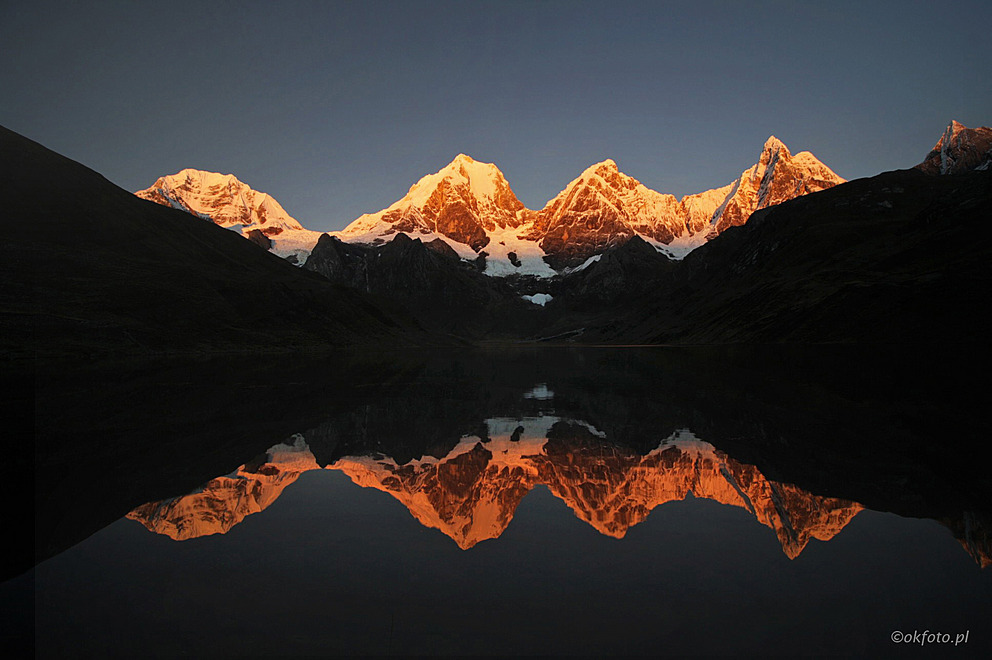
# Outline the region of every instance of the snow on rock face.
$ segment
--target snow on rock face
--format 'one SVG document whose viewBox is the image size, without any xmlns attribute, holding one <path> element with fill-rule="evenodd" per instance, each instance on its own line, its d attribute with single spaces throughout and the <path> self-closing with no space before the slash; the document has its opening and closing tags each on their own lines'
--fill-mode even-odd
<svg viewBox="0 0 992 660">
<path fill-rule="evenodd" d="M 209 220 L 222 227 L 233 229 L 247 237 L 254 231 L 259 231 L 272 241 L 272 251 L 284 257 L 294 255 L 299 258 L 309 253 L 321 233 L 304 229 L 300 223 L 287 213 L 277 201 L 266 193 L 256 191 L 233 176 L 192 169 L 185 169 L 174 175 L 161 177 L 150 187 L 135 193 L 138 197 L 185 211 Z"/>
<path fill-rule="evenodd" d="M 672 258 L 679 259 L 728 227 L 743 224 L 754 211 L 796 197 L 828 188 L 844 181 L 807 151 L 792 156 L 782 141 L 772 136 L 764 144 L 758 163 L 743 172 L 737 181 L 722 187 L 677 199 L 673 195 L 659 193 L 621 172 L 613 160 L 606 160 L 587 169 L 538 213 L 530 234 L 549 255 L 547 261 L 557 269 L 576 268 L 592 256 L 635 235 L 640 236 Z"/>
<path fill-rule="evenodd" d="M 450 164 L 433 174 L 421 178 L 402 199 L 378 213 L 362 215 L 338 234 L 343 241 L 372 242 L 402 232 L 412 235 L 434 233 L 471 247 L 478 253 L 490 243 L 490 232 L 517 227 L 525 220 L 525 206 L 518 200 L 496 165 L 478 162 L 466 155 L 460 153 Z"/>
<path fill-rule="evenodd" d="M 527 301 L 542 307 L 546 305 L 552 298 L 551 294 L 541 293 L 530 295 L 523 295 L 522 298 Z"/>
<path fill-rule="evenodd" d="M 556 275 L 556 271 L 545 261 L 546 253 L 535 240 L 522 237 L 528 225 L 523 228 L 514 228 L 510 227 L 490 232 L 490 241 L 484 250 L 486 254 L 486 265 L 485 274 L 492 276 L 503 277 L 516 274 L 549 277 Z"/>
<path fill-rule="evenodd" d="M 540 211 L 530 234 L 549 255 L 549 261 L 554 268 L 576 267 L 593 255 L 613 246 L 628 241 L 636 232 L 658 237 L 661 242 L 668 242 L 683 230 L 676 216 L 678 203 L 674 196 L 659 193 L 648 188 L 635 179 L 620 172 L 613 160 L 609 159 L 588 168 Z"/>
<path fill-rule="evenodd" d="M 771 135 L 764 145 L 758 163 L 742 173 L 738 180 L 731 184 L 731 192 L 711 221 L 713 234 L 718 234 L 732 226 L 743 225 L 753 212 L 806 194 L 827 189 L 845 181 L 809 152 L 801 152 L 793 156 L 781 141 Z"/>
<path fill-rule="evenodd" d="M 284 210 L 278 202 L 265 193 L 255 191 L 232 175 L 226 175 L 191 169 L 185 169 L 174 175 L 161 177 L 149 188 L 135 193 L 139 197 L 178 208 L 182 208 L 192 213 L 208 217 L 218 225 L 225 227 L 236 225 L 246 226 L 256 224 L 268 235 L 289 229 L 303 230 L 302 226 Z"/>
<path fill-rule="evenodd" d="M 992 128 L 984 127 L 973 129 L 968 128 L 953 119 L 924 161 L 914 167 L 927 174 L 936 175 L 953 174 L 973 170 L 984 170 L 989 168 L 992 163 Z"/>
</svg>

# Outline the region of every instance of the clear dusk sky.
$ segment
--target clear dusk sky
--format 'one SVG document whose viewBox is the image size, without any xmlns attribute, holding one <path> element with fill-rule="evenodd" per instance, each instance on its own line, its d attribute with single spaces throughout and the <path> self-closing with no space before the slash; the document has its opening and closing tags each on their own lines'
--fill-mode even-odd
<svg viewBox="0 0 992 660">
<path fill-rule="evenodd" d="M 589 165 L 607 158 L 651 188 L 680 196 L 727 184 L 754 162 L 766 138 L 773 133 L 795 152 L 808 149 L 840 175 L 850 179 L 913 165 L 922 160 L 952 117 L 969 126 L 992 125 L 992 2 L 694 2 L 263 2 L 148 2 L 0 2 L 0 124 L 81 162 L 132 192 L 187 167 L 234 174 L 255 189 L 269 193 L 309 229 L 338 230 L 362 213 L 379 211 L 404 195 L 414 181 L 445 166 L 459 151 L 499 167 L 527 207 L 539 208 Z"/>
</svg>

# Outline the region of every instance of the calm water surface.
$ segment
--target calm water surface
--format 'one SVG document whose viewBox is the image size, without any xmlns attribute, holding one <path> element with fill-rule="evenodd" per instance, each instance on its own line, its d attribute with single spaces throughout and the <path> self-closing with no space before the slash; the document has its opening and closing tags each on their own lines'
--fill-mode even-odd
<svg viewBox="0 0 992 660">
<path fill-rule="evenodd" d="M 34 601 L 34 643 L 39 657 L 363 654 L 944 654 L 979 657 L 991 650 L 992 592 L 986 480 L 960 456 L 984 429 L 957 392 L 909 386 L 898 362 L 870 363 L 861 355 L 787 356 L 731 352 L 546 350 L 273 364 L 173 365 L 40 377 L 38 435 L 47 447 L 37 459 L 35 567 L 0 584 L 7 620 L 23 626 L 26 598 Z M 891 642 L 893 632 L 947 632 L 950 644 L 914 646 Z M 874 379 L 847 377 L 852 364 L 873 369 Z"/>
</svg>

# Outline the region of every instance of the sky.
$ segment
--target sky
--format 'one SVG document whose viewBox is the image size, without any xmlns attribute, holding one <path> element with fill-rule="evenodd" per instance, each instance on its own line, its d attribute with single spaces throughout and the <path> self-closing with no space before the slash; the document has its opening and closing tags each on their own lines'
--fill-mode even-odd
<svg viewBox="0 0 992 660">
<path fill-rule="evenodd" d="M 0 124 L 96 170 L 126 190 L 139 190 L 186 167 L 234 174 L 255 189 L 270 194 L 308 229 L 338 230 L 363 213 L 379 211 L 403 196 L 419 178 L 442 168 L 461 152 L 499 167 L 524 205 L 539 209 L 588 166 L 607 158 L 652 189 L 681 196 L 725 185 L 756 161 L 765 140 L 774 134 L 794 152 L 809 150 L 842 177 L 853 179 L 914 165 L 922 160 L 952 118 L 970 126 L 992 125 L 992 59 L 987 52 L 992 3 L 986 2 L 694 2 L 155 2 L 0 2 Z"/>
</svg>

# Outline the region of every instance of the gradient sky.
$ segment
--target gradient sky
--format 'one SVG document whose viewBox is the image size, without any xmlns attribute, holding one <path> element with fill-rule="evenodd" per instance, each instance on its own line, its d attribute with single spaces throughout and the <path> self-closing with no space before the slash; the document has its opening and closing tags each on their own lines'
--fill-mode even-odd
<svg viewBox="0 0 992 660">
<path fill-rule="evenodd" d="M 417 179 L 446 165 L 459 151 L 499 166 L 522 202 L 538 209 L 590 164 L 607 158 L 651 188 L 680 196 L 727 184 L 755 161 L 766 138 L 773 133 L 795 151 L 808 150 L 849 180 L 921 162 L 952 117 L 969 126 L 992 125 L 992 60 L 988 51 L 992 2 L 702 2 L 681 3 L 527 2 L 113 3 L 1 3 L 0 16 L 0 123 L 86 165 L 132 192 L 187 167 L 230 173 L 279 200 L 289 213 L 313 230 L 339 229 L 364 212 L 376 212 L 400 198 Z"/>
</svg>

